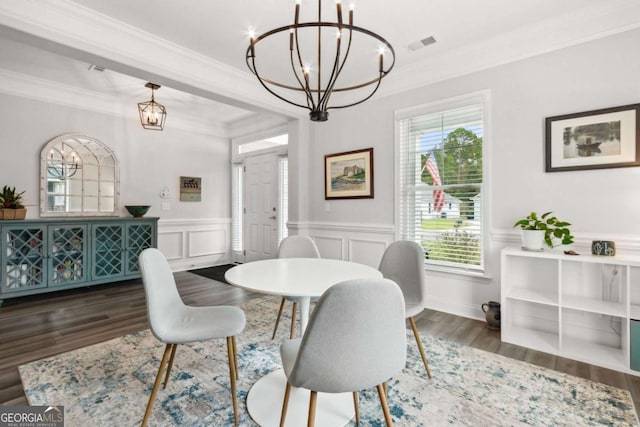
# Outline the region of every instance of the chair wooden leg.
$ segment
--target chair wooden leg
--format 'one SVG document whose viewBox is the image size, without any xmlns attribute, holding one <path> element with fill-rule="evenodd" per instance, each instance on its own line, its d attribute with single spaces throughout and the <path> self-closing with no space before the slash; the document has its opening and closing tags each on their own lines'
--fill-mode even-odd
<svg viewBox="0 0 640 427">
<path fill-rule="evenodd" d="M 275 334 L 276 336 L 278 326 L 280 321 L 284 306 L 285 302 L 285 298 L 283 297 L 281 300 L 281 302 L 278 313 L 275 325 L 274 330 L 272 337 L 272 340 L 275 339 Z"/>
<path fill-rule="evenodd" d="M 280 427 L 284 427 L 285 420 L 286 416 L 290 393 L 291 389 L 291 384 L 287 382 L 285 390 L 285 392 L 282 409 L 281 413 L 280 426 Z"/>
<path fill-rule="evenodd" d="M 166 344 L 165 348 L 161 362 L 159 367 L 151 394 L 148 401 L 144 416 L 141 426 L 145 427 L 147 423 L 151 413 L 154 402 L 162 377 L 162 373 L 165 366 L 171 350 L 172 346 L 171 344 Z"/>
<path fill-rule="evenodd" d="M 236 337 L 234 336 L 233 335 L 232 339 L 234 359 L 234 363 L 236 378 L 237 380 L 239 377 L 238 358 L 237 348 L 236 341 Z"/>
<path fill-rule="evenodd" d="M 227 337 L 227 345 L 228 355 L 229 369 L 231 390 L 234 415 L 234 425 L 237 426 L 238 424 L 238 411 L 236 393 L 236 381 L 235 374 L 236 370 L 233 352 L 233 337 Z"/>
<path fill-rule="evenodd" d="M 307 427 L 314 427 L 315 423 L 316 406 L 317 398 L 317 392 L 315 391 L 311 391 L 309 407 L 308 423 Z"/>
<path fill-rule="evenodd" d="M 293 302 L 293 304 L 291 320 L 290 335 L 290 339 L 293 339 L 295 334 L 295 324 L 296 320 L 297 304 L 296 302 Z"/>
<path fill-rule="evenodd" d="M 385 395 L 386 396 L 388 397 L 388 383 L 386 382 L 383 383 Z"/>
<path fill-rule="evenodd" d="M 377 385 L 377 389 L 384 416 L 387 427 L 392 427 L 393 425 L 390 413 L 388 406 L 387 399 L 384 388 L 383 384 Z"/>
<path fill-rule="evenodd" d="M 425 352 L 418 332 L 416 324 L 413 317 L 409 317 L 409 319 L 421 356 L 423 362 L 427 373 L 428 378 L 431 379 L 432 377 L 428 364 Z"/>
<path fill-rule="evenodd" d="M 356 391 L 353 392 L 353 396 L 355 415 L 355 424 L 358 425 L 359 425 L 360 421 L 359 416 L 359 401 L 358 392 Z"/>
<path fill-rule="evenodd" d="M 167 369 L 163 386 L 163 389 L 166 389 L 167 386 L 170 378 L 170 375 L 174 361 L 176 351 L 177 347 L 177 344 L 170 344 L 171 347 L 172 345 L 171 355 L 169 360 Z"/>
</svg>

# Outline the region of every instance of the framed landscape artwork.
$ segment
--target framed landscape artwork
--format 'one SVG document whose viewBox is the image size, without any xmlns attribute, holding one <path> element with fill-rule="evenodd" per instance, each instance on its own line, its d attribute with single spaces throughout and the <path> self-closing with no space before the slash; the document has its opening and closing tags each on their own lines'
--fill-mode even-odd
<svg viewBox="0 0 640 427">
<path fill-rule="evenodd" d="M 339 199 L 374 198 L 373 163 L 373 148 L 369 148 L 361 150 L 339 153 L 325 155 L 325 199 Z"/>
<path fill-rule="evenodd" d="M 546 128 L 546 172 L 565 171 L 640 166 L 640 104 L 623 106 L 546 118 L 545 122 Z"/>
</svg>

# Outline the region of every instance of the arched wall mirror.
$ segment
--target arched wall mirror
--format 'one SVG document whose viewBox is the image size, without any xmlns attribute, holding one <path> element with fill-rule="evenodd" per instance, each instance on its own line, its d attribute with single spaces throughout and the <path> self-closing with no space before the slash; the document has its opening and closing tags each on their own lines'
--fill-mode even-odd
<svg viewBox="0 0 640 427">
<path fill-rule="evenodd" d="M 115 152 L 98 140 L 82 134 L 71 133 L 59 136 L 48 142 L 41 151 L 41 189 L 40 206 L 41 216 L 117 216 L 119 191 L 119 165 Z"/>
</svg>

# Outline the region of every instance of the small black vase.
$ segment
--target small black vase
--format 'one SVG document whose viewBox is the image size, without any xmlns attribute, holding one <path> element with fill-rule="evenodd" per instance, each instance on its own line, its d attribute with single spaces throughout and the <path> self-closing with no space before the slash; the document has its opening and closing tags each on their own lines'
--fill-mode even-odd
<svg viewBox="0 0 640 427">
<path fill-rule="evenodd" d="M 481 305 L 481 307 L 485 315 L 489 330 L 500 330 L 500 303 L 495 301 L 490 301 Z"/>
</svg>

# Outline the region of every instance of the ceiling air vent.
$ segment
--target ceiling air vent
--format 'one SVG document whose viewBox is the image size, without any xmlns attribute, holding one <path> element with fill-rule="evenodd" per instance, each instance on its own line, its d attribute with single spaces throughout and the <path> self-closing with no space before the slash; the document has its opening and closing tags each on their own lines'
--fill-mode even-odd
<svg viewBox="0 0 640 427">
<path fill-rule="evenodd" d="M 418 41 L 412 43 L 408 45 L 408 47 L 410 51 L 414 51 L 426 46 L 431 45 L 436 43 L 436 40 L 434 36 L 430 36 L 425 38 Z"/>
</svg>

